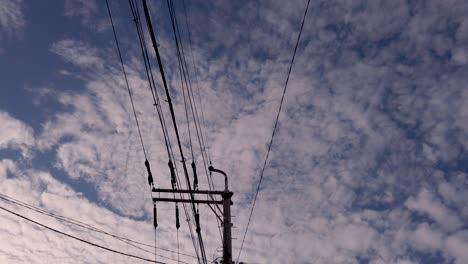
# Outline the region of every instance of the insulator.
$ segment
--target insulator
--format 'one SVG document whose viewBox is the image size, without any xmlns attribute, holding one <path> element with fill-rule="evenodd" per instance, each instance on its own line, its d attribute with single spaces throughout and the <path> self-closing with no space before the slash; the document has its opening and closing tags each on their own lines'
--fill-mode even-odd
<svg viewBox="0 0 468 264">
<path fill-rule="evenodd" d="M 154 204 L 153 211 L 154 228 L 156 229 L 158 225 L 157 218 L 157 209 L 156 204 Z"/>
<path fill-rule="evenodd" d="M 176 227 L 178 230 L 180 226 L 179 217 L 179 212 L 178 205 L 176 205 Z"/>
<path fill-rule="evenodd" d="M 176 183 L 176 179 L 174 167 L 172 161 L 173 160 L 169 160 L 168 165 L 170 169 L 171 176 L 171 180 L 172 188 L 175 189 Z"/>
<path fill-rule="evenodd" d="M 148 160 L 145 160 L 145 165 L 147 170 L 148 176 L 148 182 L 151 187 L 153 184 L 153 178 L 152 174 Z"/>
<path fill-rule="evenodd" d="M 194 179 L 194 189 L 198 189 L 198 178 L 196 169 L 196 165 L 194 161 L 192 161 L 191 166 L 193 171 Z"/>
<path fill-rule="evenodd" d="M 199 233 L 200 233 L 201 230 L 200 225 L 199 212 L 197 211 L 195 215 L 196 227 L 196 232 Z"/>
</svg>

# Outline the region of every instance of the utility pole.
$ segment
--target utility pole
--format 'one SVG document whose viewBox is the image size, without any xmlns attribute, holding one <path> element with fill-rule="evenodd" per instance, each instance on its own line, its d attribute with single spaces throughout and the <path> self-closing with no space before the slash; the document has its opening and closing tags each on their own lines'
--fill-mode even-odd
<svg viewBox="0 0 468 264">
<path fill-rule="evenodd" d="M 225 188 L 223 191 L 195 190 L 162 189 L 154 188 L 153 187 L 152 192 L 158 195 L 154 195 L 153 202 L 167 202 L 201 204 L 207 204 L 216 216 L 221 222 L 223 226 L 223 264 L 233 264 L 232 259 L 232 239 L 231 230 L 232 226 L 231 217 L 231 205 L 233 205 L 231 198 L 233 194 L 228 188 L 228 179 L 226 173 L 210 166 L 208 171 L 222 174 L 225 178 Z M 165 197 L 163 196 L 169 194 L 176 196 L 173 194 L 189 194 L 190 199 Z M 208 195 L 212 198 L 210 199 L 196 199 L 195 196 L 203 194 Z M 219 205 L 223 205 L 222 216 L 222 220 L 219 214 L 221 210 Z M 223 200 L 216 200 L 213 196 L 221 196 Z"/>
</svg>

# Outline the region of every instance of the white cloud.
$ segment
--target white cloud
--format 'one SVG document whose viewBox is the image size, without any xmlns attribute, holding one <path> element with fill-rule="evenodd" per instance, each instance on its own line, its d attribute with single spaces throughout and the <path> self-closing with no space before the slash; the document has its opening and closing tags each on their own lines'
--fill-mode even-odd
<svg viewBox="0 0 468 264">
<path fill-rule="evenodd" d="M 463 65 L 468 63 L 468 55 L 466 50 L 462 48 L 458 48 L 453 51 L 452 59 L 455 64 Z"/>
<path fill-rule="evenodd" d="M 444 243 L 443 236 L 441 232 L 428 225 L 426 222 L 417 226 L 416 230 L 411 234 L 411 240 L 414 244 L 414 248 L 425 251 L 430 252 L 435 252 L 441 249 Z"/>
<path fill-rule="evenodd" d="M 0 0 L 0 41 L 7 36 L 16 35 L 21 32 L 25 24 L 25 20 L 22 8 L 23 0 Z"/>
<path fill-rule="evenodd" d="M 352 225 L 352 224 L 336 228 L 334 231 L 334 241 L 339 247 L 343 249 L 352 251 L 356 254 L 360 254 L 364 253 L 369 250 L 376 238 L 376 232 L 372 229 L 364 225 Z"/>
<path fill-rule="evenodd" d="M 411 197 L 404 203 L 408 208 L 428 215 L 444 228 L 452 231 L 460 228 L 463 224 L 457 215 L 443 204 L 436 198 L 433 195 L 429 190 L 425 189 L 421 189 L 416 198 Z"/>
<path fill-rule="evenodd" d="M 455 263 L 457 264 L 466 263 L 468 260 L 468 253 L 466 249 L 468 246 L 468 233 L 466 230 L 454 234 L 447 238 L 445 245 L 447 252 L 455 259 Z"/>
<path fill-rule="evenodd" d="M 99 10 L 98 9 L 97 2 L 94 0 L 66 0 L 64 3 L 64 11 L 66 16 L 72 16 L 70 17 L 76 16 L 81 18 L 83 23 L 90 23 L 92 18 L 97 14 Z"/>
<path fill-rule="evenodd" d="M 446 257 L 464 261 L 464 255 L 456 245 L 465 241 L 465 237 L 453 233 L 464 225 L 467 214 L 462 213 L 466 196 L 460 180 L 452 162 L 460 158 L 468 145 L 466 93 L 463 89 L 466 77 L 463 67 L 456 72 L 434 56 L 444 56 L 460 45 L 443 32 L 452 29 L 446 18 L 461 22 L 461 4 L 456 8 L 429 1 L 427 5 L 378 2 L 312 2 L 281 114 L 279 125 L 241 261 L 263 263 L 358 263 L 360 259 L 368 259 L 370 263 L 418 263 L 417 256 L 409 257 L 414 251 L 437 252 Z M 36 191 L 26 197 L 31 202 L 39 201 L 47 208 L 77 218 L 83 217 L 104 228 L 114 228 L 117 224 L 128 234 L 132 234 L 132 225 L 136 225 L 145 240 L 151 240 L 151 203 L 148 195 L 143 156 L 125 85 L 113 48 L 77 39 L 61 40 L 51 45 L 50 51 L 79 68 L 72 71 L 61 69 L 61 78 L 71 77 L 82 84 L 83 89 L 70 91 L 56 86 L 54 95 L 61 107 L 44 123 L 36 141 L 38 150 L 44 153 L 52 153 L 58 174 L 23 172 L 20 179 L 6 181 L 2 190 L 10 193 Z M 190 7 L 194 42 L 212 159 L 215 166 L 228 172 L 234 195 L 235 234 L 234 249 L 236 255 L 268 143 L 295 37 L 305 2 L 284 6 L 283 1 L 240 4 L 236 2 L 203 2 Z M 118 37 L 128 46 L 123 57 L 130 59 L 126 66 L 144 139 L 158 186 L 169 186 L 167 160 L 160 130 L 137 57 L 134 31 L 122 30 Z M 190 157 L 174 48 L 166 31 L 158 30 L 157 35 L 169 84 L 171 88 L 186 157 Z M 162 235 L 173 248 L 173 207 L 160 205 Z M 212 252 L 220 245 L 214 220 L 204 210 L 207 252 Z M 95 15 L 95 2 L 66 2 L 77 9 L 68 11 L 70 15 L 86 19 Z M 81 183 L 96 193 L 96 201 L 89 201 L 75 190 Z M 15 249 L 24 242 L 17 235 L 12 241 L 9 258 L 27 255 Z M 82 247 L 74 244 L 72 248 L 55 254 L 55 258 L 78 255 Z M 85 261 L 96 263 L 107 261 L 106 256 L 92 250 Z M 53 248 L 60 248 L 60 240 L 38 234 L 37 243 L 50 240 Z M 158 3 L 156 24 L 164 28 L 167 22 L 159 13 L 165 5 Z M 442 176 L 436 176 L 435 163 L 446 165 L 449 171 Z M 20 172 L 12 161 L 4 161 L 0 169 Z M 429 225 L 413 215 L 414 211 L 435 221 Z M 191 247 L 186 230 L 181 233 L 186 248 Z M 457 39 L 464 36 L 462 22 L 457 30 Z M 131 221 L 129 216 L 145 218 L 147 222 Z M 428 190 L 427 185 L 438 189 L 438 195 Z M 6 235 L 20 234 L 21 228 L 15 225 L 15 233 Z M 215 178 L 218 187 L 222 186 L 222 179 Z M 172 126 L 168 125 L 171 137 L 174 143 Z M 26 228 L 23 235 L 36 231 Z M 167 118 L 167 103 L 162 104 Z"/>
<path fill-rule="evenodd" d="M 0 149 L 16 149 L 21 151 L 24 157 L 28 154 L 31 147 L 35 144 L 34 135 L 32 128 L 25 124 L 21 121 L 14 118 L 6 112 L 0 112 L 0 123 L 2 124 L 0 127 Z"/>
<path fill-rule="evenodd" d="M 103 63 L 102 59 L 98 56 L 96 48 L 91 47 L 87 44 L 81 41 L 74 40 L 70 39 L 66 39 L 55 43 L 50 47 L 50 51 L 60 56 L 67 61 L 81 67 L 102 67 Z"/>
<path fill-rule="evenodd" d="M 60 182 L 47 172 L 31 170 L 22 170 L 17 168 L 15 162 L 8 160 L 0 160 L 0 179 L 3 183 L 0 187 L 0 193 L 30 204 L 52 213 L 65 216 L 73 220 L 80 221 L 110 233 L 122 236 L 151 245 L 153 244 L 153 228 L 151 223 L 147 221 L 138 221 L 123 217 L 109 211 L 83 197 L 83 194 L 75 192 L 71 187 Z M 0 229 L 3 239 L 0 251 L 0 261 L 7 263 L 26 263 L 61 262 L 72 259 L 81 263 L 126 263 L 131 259 L 103 251 L 69 238 L 64 237 L 12 215 L 0 209 L 2 225 Z M 108 236 L 77 227 L 44 215 L 26 209 L 0 199 L 0 206 L 30 218 L 51 227 L 89 241 L 124 252 L 152 259 L 152 254 L 138 249 Z M 161 226 L 158 232 L 159 246 L 168 249 L 174 248 L 175 241 L 170 228 L 171 220 L 161 216 L 160 222 Z M 182 244 L 180 250 L 191 255 L 190 244 Z M 158 254 L 175 259 L 174 255 L 166 251 L 158 250 Z M 191 262 L 193 258 L 181 256 L 182 261 Z M 169 260 L 159 257 L 159 261 L 176 262 Z M 7 179 L 6 170 L 11 174 Z M 152 252 L 152 248 L 142 247 Z"/>
</svg>

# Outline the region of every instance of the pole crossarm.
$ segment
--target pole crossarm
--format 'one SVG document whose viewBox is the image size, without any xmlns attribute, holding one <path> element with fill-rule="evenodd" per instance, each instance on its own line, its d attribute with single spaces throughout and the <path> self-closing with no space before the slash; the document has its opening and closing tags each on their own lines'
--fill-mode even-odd
<svg viewBox="0 0 468 264">
<path fill-rule="evenodd" d="M 217 218 L 221 221 L 223 228 L 223 264 L 233 264 L 232 259 L 232 235 L 231 230 L 232 226 L 231 215 L 231 209 L 233 192 L 229 191 L 228 186 L 228 179 L 226 173 L 210 166 L 209 171 L 219 173 L 225 176 L 225 191 L 193 190 L 184 190 L 170 189 L 152 188 L 152 193 L 156 194 L 153 199 L 153 202 L 176 202 L 196 204 L 207 204 Z M 177 194 L 175 193 L 181 194 L 185 193 L 190 195 L 190 199 L 178 198 L 173 198 L 167 197 L 168 194 Z M 207 195 L 211 196 L 211 199 L 195 199 L 195 195 Z M 213 195 L 218 195 L 223 200 L 215 200 Z M 222 219 L 215 209 L 216 207 L 222 214 Z M 217 205 L 222 205 L 223 210 L 221 210 Z M 167 195 L 165 197 L 160 197 L 162 193 Z M 216 205 L 214 209 L 211 205 L 213 204 Z"/>
<path fill-rule="evenodd" d="M 180 190 L 166 189 L 154 188 L 153 187 L 152 192 L 163 193 L 184 193 L 201 194 L 218 195 L 222 195 L 226 192 L 224 191 L 218 191 L 200 190 Z"/>
<path fill-rule="evenodd" d="M 223 201 L 203 200 L 199 200 L 193 199 L 195 200 L 190 199 L 166 198 L 157 198 L 159 197 L 153 198 L 154 203 L 155 202 L 174 202 L 189 203 L 208 204 L 223 204 Z M 230 204 L 233 205 L 232 201 Z"/>
</svg>

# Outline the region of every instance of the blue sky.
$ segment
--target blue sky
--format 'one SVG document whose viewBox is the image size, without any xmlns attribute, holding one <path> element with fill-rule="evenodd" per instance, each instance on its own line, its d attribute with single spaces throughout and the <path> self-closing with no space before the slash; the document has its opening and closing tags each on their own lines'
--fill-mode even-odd
<svg viewBox="0 0 468 264">
<path fill-rule="evenodd" d="M 468 3 L 464 1 L 311 1 L 280 118 L 277 132 L 240 261 L 251 263 L 468 263 L 468 153 Z M 152 204 L 147 189 L 144 160 L 104 1 L 67 0 L 48 5 L 36 1 L 0 0 L 0 192 L 43 209 L 88 223 L 110 232 L 153 245 Z M 270 138 L 306 1 L 186 1 L 199 89 L 206 123 L 206 136 L 213 165 L 228 172 L 234 196 L 234 256 L 238 251 Z M 127 263 L 133 260 L 97 249 L 41 229 L 2 211 L 0 215 L 0 263 Z M 116 28 L 155 180 L 159 187 L 170 187 L 170 178 L 162 133 L 150 97 L 130 9 L 127 1 L 110 1 Z M 148 1 L 185 149 L 185 156 L 189 157 L 188 138 L 175 49 L 166 1 Z M 123 251 L 151 258 L 149 254 L 114 239 L 74 227 L 1 200 L 0 205 L 77 236 Z M 173 205 L 160 204 L 159 209 L 158 246 L 167 249 L 177 248 Z M 217 258 L 216 249 L 221 246 L 216 221 L 209 209 L 201 207 L 202 227 L 208 259 Z M 184 222 L 179 232 L 181 253 L 194 254 L 187 226 Z M 181 2 L 175 1 L 178 18 L 185 24 Z M 200 149 L 195 146 L 196 162 L 202 172 Z M 158 92 L 163 95 L 159 74 L 154 66 Z M 187 33 L 183 27 L 181 40 L 188 50 Z M 160 250 L 158 254 L 174 259 L 175 254 Z M 193 258 L 181 255 L 181 261 L 196 263 Z M 220 177 L 214 181 L 217 188 L 224 188 Z M 201 186 L 207 187 L 206 176 L 201 174 Z M 158 257 L 161 262 L 176 263 L 172 260 Z M 163 112 L 169 117 L 168 106 L 164 103 Z M 156 66 L 155 55 L 151 52 L 152 65 Z M 196 71 L 189 62 L 192 77 Z"/>
</svg>

